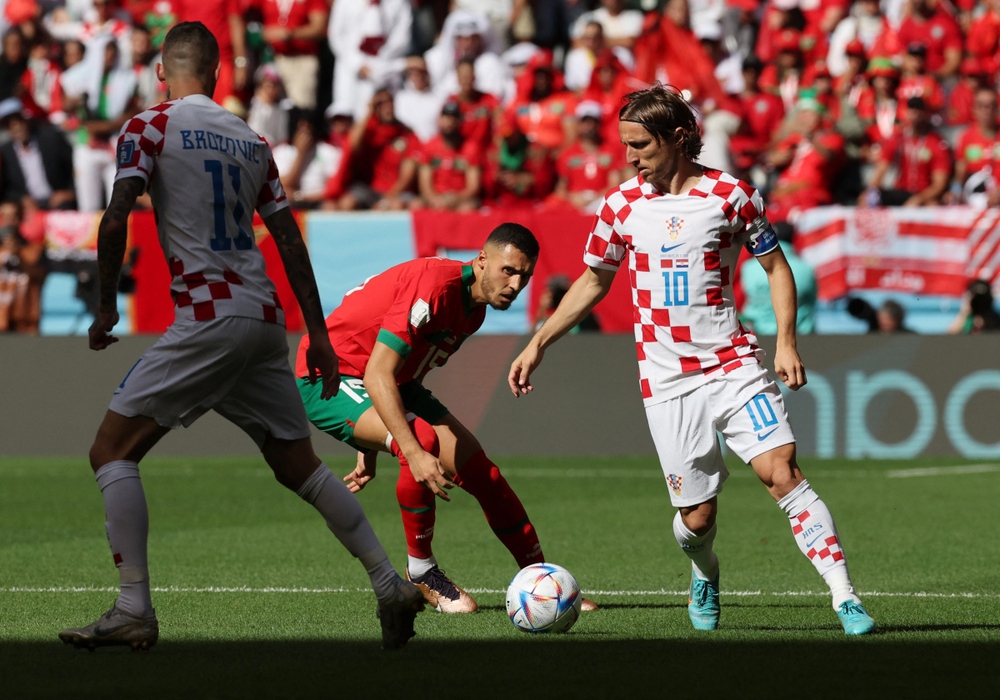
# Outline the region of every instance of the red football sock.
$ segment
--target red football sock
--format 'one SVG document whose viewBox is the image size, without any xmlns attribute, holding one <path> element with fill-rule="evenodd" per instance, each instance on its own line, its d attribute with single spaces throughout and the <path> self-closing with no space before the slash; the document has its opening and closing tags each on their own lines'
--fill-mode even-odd
<svg viewBox="0 0 1000 700">
<path fill-rule="evenodd" d="M 393 439 L 390 445 L 392 453 L 400 461 L 400 471 L 396 486 L 396 494 L 400 509 L 409 556 L 422 559 L 432 558 L 432 543 L 436 516 L 435 507 L 435 494 L 415 481 L 406 459 Z M 410 425 L 424 450 L 436 456 L 440 453 L 437 436 L 432 426 L 418 417 Z"/>
<path fill-rule="evenodd" d="M 512 554 L 520 568 L 533 563 L 543 562 L 544 558 L 537 534 L 522 504 L 501 473 L 498 467 L 486 456 L 484 451 L 480 451 L 468 460 L 455 477 L 454 482 L 475 497 L 480 504 L 488 523 L 496 535 Z"/>
</svg>

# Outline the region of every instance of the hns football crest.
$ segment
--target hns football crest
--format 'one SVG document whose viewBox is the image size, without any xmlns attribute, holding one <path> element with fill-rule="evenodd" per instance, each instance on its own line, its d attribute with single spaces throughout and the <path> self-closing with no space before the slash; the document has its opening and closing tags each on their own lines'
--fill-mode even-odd
<svg viewBox="0 0 1000 700">
<path fill-rule="evenodd" d="M 671 240 L 675 240 L 679 236 L 684 220 L 676 216 L 672 216 L 666 221 L 668 234 Z"/>
<path fill-rule="evenodd" d="M 669 474 L 667 477 L 667 481 L 669 486 L 676 496 L 680 496 L 682 491 L 682 476 L 674 474 Z"/>
</svg>

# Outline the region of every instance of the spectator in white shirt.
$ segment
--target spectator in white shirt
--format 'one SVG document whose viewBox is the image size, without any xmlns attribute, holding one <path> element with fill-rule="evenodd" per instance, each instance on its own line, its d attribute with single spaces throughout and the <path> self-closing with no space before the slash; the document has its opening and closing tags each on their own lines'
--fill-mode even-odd
<svg viewBox="0 0 1000 700">
<path fill-rule="evenodd" d="M 499 54 L 500 44 L 494 34 L 487 18 L 480 14 L 459 10 L 450 13 L 444 24 L 438 43 L 424 54 L 430 74 L 433 90 L 444 98 L 458 91 L 456 68 L 458 61 L 464 58 L 473 60 L 476 74 L 476 89 L 493 95 L 503 100 L 507 86 L 508 71 Z"/>
<path fill-rule="evenodd" d="M 427 142 L 438 134 L 438 122 L 444 100 L 431 87 L 430 78 L 425 59 L 421 56 L 412 56 L 406 59 L 406 68 L 404 72 L 404 87 L 395 96 L 395 105 L 399 120 L 411 129 L 421 142 Z"/>
<path fill-rule="evenodd" d="M 578 46 L 587 23 L 591 21 L 598 21 L 603 27 L 606 45 L 610 47 L 622 46 L 631 50 L 642 31 L 644 16 L 641 11 L 624 9 L 625 0 L 601 0 L 601 7 L 591 12 L 585 13 L 573 25 L 570 34 L 574 47 Z"/>
<path fill-rule="evenodd" d="M 345 113 L 349 110 L 357 121 L 366 117 L 367 108 L 376 88 L 387 85 L 398 86 L 404 58 L 412 40 L 413 10 L 410 0 L 337 0 L 333 4 L 328 27 L 328 40 L 335 57 L 333 92 L 333 105 L 338 112 Z"/>
<path fill-rule="evenodd" d="M 319 128 L 312 112 L 295 110 L 295 130 L 290 143 L 281 144 L 273 147 L 273 159 L 278 170 L 281 182 L 292 206 L 296 208 L 316 208 L 323 198 L 327 182 L 339 169 L 343 154 L 341 149 L 319 138 Z"/>
</svg>

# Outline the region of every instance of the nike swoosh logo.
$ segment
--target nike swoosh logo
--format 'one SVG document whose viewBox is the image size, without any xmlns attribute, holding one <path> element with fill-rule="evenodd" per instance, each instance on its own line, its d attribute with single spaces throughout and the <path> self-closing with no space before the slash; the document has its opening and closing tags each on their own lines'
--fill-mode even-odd
<svg viewBox="0 0 1000 700">
<path fill-rule="evenodd" d="M 758 434 L 757 437 L 758 441 L 762 441 L 764 440 L 777 430 L 779 428 L 775 428 L 770 431 L 764 434 Z"/>
<path fill-rule="evenodd" d="M 102 637 L 110 635 L 128 626 L 128 623 L 116 626 L 103 628 L 97 627 L 94 628 L 94 632 L 95 636 Z"/>
<path fill-rule="evenodd" d="M 805 547 L 813 547 L 811 546 L 820 539 L 823 535 L 822 534 L 818 536 L 813 540 L 814 541 L 808 543 Z"/>
<path fill-rule="evenodd" d="M 668 247 L 666 246 L 661 246 L 661 252 L 665 253 L 675 249 L 683 246 L 685 244 L 679 244 Z"/>
</svg>

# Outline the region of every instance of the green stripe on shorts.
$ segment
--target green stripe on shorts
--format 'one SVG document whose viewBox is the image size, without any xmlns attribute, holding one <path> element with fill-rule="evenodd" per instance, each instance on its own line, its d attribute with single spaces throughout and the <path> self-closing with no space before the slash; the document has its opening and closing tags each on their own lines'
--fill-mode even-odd
<svg viewBox="0 0 1000 700">
<path fill-rule="evenodd" d="M 357 449 L 361 449 L 354 441 L 354 430 L 358 420 L 372 404 L 361 378 L 342 376 L 339 393 L 328 400 L 322 399 L 322 382 L 311 383 L 308 378 L 298 378 L 297 383 L 309 420 L 320 430 Z M 418 382 L 412 381 L 398 387 L 405 409 L 433 425 L 439 423 L 450 411 Z"/>
</svg>

